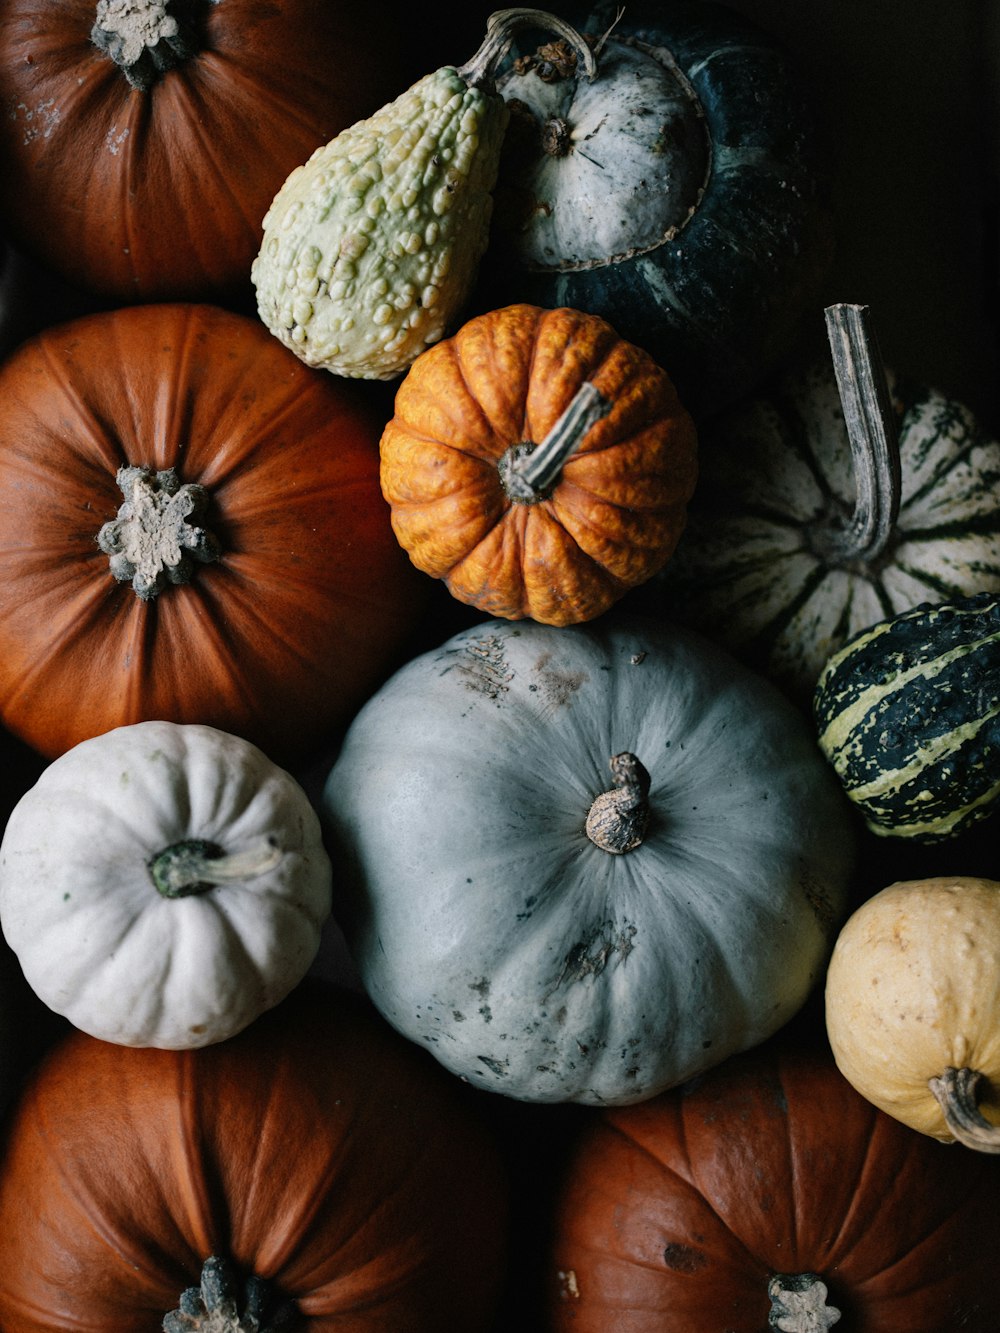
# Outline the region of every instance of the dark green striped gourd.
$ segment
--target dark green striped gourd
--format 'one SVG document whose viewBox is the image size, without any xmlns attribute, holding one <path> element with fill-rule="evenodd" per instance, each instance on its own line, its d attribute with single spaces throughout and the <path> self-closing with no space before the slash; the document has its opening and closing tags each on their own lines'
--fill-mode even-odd
<svg viewBox="0 0 1000 1333">
<path fill-rule="evenodd" d="M 926 604 L 878 624 L 856 636 L 829 660 L 818 681 L 814 702 L 820 747 L 835 768 L 847 793 L 875 834 L 935 843 L 958 835 L 993 812 L 1000 797 L 1000 596 L 981 594 L 934 606 Z"/>
</svg>

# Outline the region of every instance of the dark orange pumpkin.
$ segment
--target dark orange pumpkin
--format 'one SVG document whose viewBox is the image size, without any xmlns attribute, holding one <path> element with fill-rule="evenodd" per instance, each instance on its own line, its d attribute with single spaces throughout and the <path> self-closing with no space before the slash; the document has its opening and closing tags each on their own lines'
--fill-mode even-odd
<svg viewBox="0 0 1000 1333">
<path fill-rule="evenodd" d="M 696 474 L 696 431 L 666 372 L 599 318 L 575 310 L 516 305 L 473 318 L 451 338 L 432 347 L 414 362 L 397 392 L 394 415 L 381 438 L 381 478 L 397 537 L 419 570 L 444 580 L 454 597 L 494 616 L 564 625 L 592 619 L 666 564 L 681 533 Z"/>
<path fill-rule="evenodd" d="M 946 1330 L 991 1333 L 998 1327 L 994 1276 L 1000 1235 L 1000 1160 L 931 1141 L 878 1111 L 853 1090 L 827 1055 L 772 1046 L 732 1059 L 700 1080 L 645 1103 L 600 1114 L 580 1135 L 561 1190 L 547 1280 L 553 1329 L 583 1333 L 691 1333 L 695 1330 L 759 1333 L 768 1327 L 811 1331 L 836 1325 L 857 1333 L 942 1333 Z"/>
<path fill-rule="evenodd" d="M 5 0 L 0 28 L 0 173 L 3 216 L 12 240 L 76 285 L 119 300 L 210 299 L 237 289 L 249 291 L 249 268 L 261 242 L 263 215 L 289 172 L 349 124 L 375 110 L 410 83 L 412 34 L 398 0 L 382 4 L 377 26 L 345 0 L 191 0 L 165 5 L 156 0 L 137 0 L 127 8 L 146 20 L 145 36 L 155 44 L 123 41 L 122 16 L 103 0 Z"/>
<path fill-rule="evenodd" d="M 387 673 L 420 608 L 421 583 L 395 542 L 378 482 L 377 442 L 382 419 L 358 387 L 308 369 L 252 319 L 203 306 L 163 304 L 92 315 L 40 335 L 22 346 L 0 369 L 0 685 L 0 716 L 10 730 L 50 757 L 115 726 L 150 719 L 206 723 L 251 739 L 279 762 L 302 753 L 351 714 Z M 116 516 L 127 502 L 140 509 L 133 530 L 161 511 L 180 560 L 135 573 L 141 596 L 130 586 L 127 553 L 117 552 L 130 525 Z"/>
<path fill-rule="evenodd" d="M 506 1188 L 498 1148 L 461 1086 L 374 1017 L 363 1000 L 310 985 L 229 1041 L 195 1052 L 124 1049 L 75 1033 L 54 1048 L 28 1085 L 13 1117 L 0 1192 L 0 1325 L 9 1333 L 147 1333 L 178 1307 L 181 1293 L 197 1285 L 207 1258 L 223 1259 L 237 1279 L 259 1278 L 267 1285 L 271 1309 L 292 1301 L 309 1331 L 429 1333 L 490 1328 L 503 1270 Z"/>
</svg>

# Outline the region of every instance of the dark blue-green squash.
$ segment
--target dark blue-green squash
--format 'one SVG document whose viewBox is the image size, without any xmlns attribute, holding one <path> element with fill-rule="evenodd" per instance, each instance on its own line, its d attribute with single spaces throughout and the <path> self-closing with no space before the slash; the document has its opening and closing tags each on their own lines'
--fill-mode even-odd
<svg viewBox="0 0 1000 1333">
<path fill-rule="evenodd" d="M 819 679 L 814 700 L 819 743 L 873 833 L 931 843 L 956 837 L 994 812 L 1000 799 L 1000 596 L 984 593 L 934 606 L 926 604 L 864 630 L 830 658 Z"/>
<path fill-rule="evenodd" d="M 599 314 L 668 369 L 690 409 L 709 413 L 746 393 L 791 348 L 806 310 L 815 302 L 832 254 L 832 228 L 813 116 L 780 44 L 742 17 L 717 5 L 686 0 L 666 6 L 639 2 L 616 20 L 616 3 L 560 8 L 559 13 L 588 38 L 597 55 L 598 76 L 590 83 L 548 47 L 517 59 L 497 83 L 512 112 L 497 186 L 492 231 L 475 301 L 482 309 L 520 299 L 547 307 L 568 306 Z"/>
</svg>

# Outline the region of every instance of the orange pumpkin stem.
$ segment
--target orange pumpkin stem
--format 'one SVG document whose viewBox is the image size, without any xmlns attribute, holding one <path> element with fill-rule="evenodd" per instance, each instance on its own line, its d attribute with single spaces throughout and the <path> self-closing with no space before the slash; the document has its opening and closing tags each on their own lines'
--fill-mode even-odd
<svg viewBox="0 0 1000 1333">
<path fill-rule="evenodd" d="M 496 71 L 508 53 L 517 31 L 528 28 L 554 33 L 570 45 L 578 66 L 582 67 L 588 79 L 595 77 L 598 68 L 591 49 L 582 36 L 566 22 L 547 12 L 530 8 L 512 8 L 494 12 L 488 19 L 486 37 L 475 55 L 455 72 L 470 86 L 491 86 Z"/>
<path fill-rule="evenodd" d="M 174 468 L 158 471 L 143 467 L 127 466 L 118 469 L 117 482 L 125 497 L 116 518 L 104 524 L 97 535 L 98 547 L 109 556 L 111 573 L 119 582 L 130 581 L 136 594 L 144 601 L 153 599 L 167 583 L 181 584 L 189 581 L 198 563 L 209 563 L 219 559 L 221 551 L 218 541 L 210 532 L 188 521 L 202 517 L 210 498 L 205 488 L 195 484 L 181 484 Z"/>
<path fill-rule="evenodd" d="M 98 0 L 91 39 L 96 46 L 119 66 L 131 86 L 140 91 L 148 91 L 161 75 L 181 64 L 195 54 L 201 45 L 190 21 L 184 23 L 166 12 L 168 0 Z"/>
<path fill-rule="evenodd" d="M 513 446 L 505 451 L 498 463 L 501 482 L 509 499 L 516 503 L 533 503 L 546 497 L 557 483 L 567 460 L 576 452 L 590 428 L 610 412 L 612 405 L 590 381 L 584 383 L 541 443 L 525 442 Z"/>
<path fill-rule="evenodd" d="M 649 818 L 649 806 L 650 774 L 632 752 L 623 752 L 612 757 L 610 764 L 615 783 L 614 788 L 597 796 L 590 807 L 585 827 L 588 837 L 601 849 L 613 854 L 623 854 L 640 846 L 645 836 Z"/>
<path fill-rule="evenodd" d="M 941 1107 L 948 1130 L 957 1142 L 978 1151 L 995 1154 L 1000 1153 L 1000 1127 L 987 1120 L 978 1109 L 978 1093 L 985 1078 L 980 1071 L 965 1067 L 961 1068 L 947 1067 L 941 1076 L 929 1080 L 929 1087 Z"/>
<path fill-rule="evenodd" d="M 199 1286 L 187 1289 L 181 1296 L 178 1309 L 165 1315 L 162 1325 L 164 1333 L 293 1333 L 304 1326 L 297 1306 L 290 1300 L 275 1303 L 266 1284 L 258 1277 L 250 1277 L 244 1285 L 241 1301 L 233 1274 L 228 1264 L 215 1255 L 205 1260 Z"/>
</svg>

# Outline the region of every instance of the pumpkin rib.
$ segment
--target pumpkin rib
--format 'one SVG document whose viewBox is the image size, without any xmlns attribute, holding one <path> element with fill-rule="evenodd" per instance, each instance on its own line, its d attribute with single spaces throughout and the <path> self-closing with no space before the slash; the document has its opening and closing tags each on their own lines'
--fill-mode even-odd
<svg viewBox="0 0 1000 1333">
<path fill-rule="evenodd" d="M 733 1230 L 718 1206 L 696 1181 L 694 1171 L 685 1176 L 673 1165 L 664 1161 L 657 1152 L 636 1134 L 627 1129 L 612 1114 L 604 1119 L 604 1124 L 611 1133 L 619 1136 L 634 1150 L 639 1151 L 655 1168 L 657 1173 L 683 1187 L 693 1203 L 705 1209 L 720 1229 L 726 1241 L 731 1243 L 743 1256 L 745 1260 L 758 1267 L 761 1263 L 759 1255 L 749 1248 L 745 1240 Z M 683 1147 L 686 1163 L 693 1167 L 693 1158 L 687 1148 L 688 1137 L 685 1112 L 682 1106 L 673 1118 L 674 1127 Z"/>
<path fill-rule="evenodd" d="M 25 1109 L 34 1111 L 35 1132 L 44 1145 L 63 1191 L 62 1199 L 73 1208 L 79 1219 L 78 1225 L 98 1239 L 112 1261 L 132 1278 L 137 1277 L 148 1286 L 144 1295 L 156 1297 L 159 1290 L 158 1280 L 148 1253 L 144 1254 L 138 1237 L 133 1236 L 127 1226 L 113 1227 L 106 1211 L 94 1207 L 94 1200 L 84 1192 L 85 1179 L 80 1172 L 69 1170 L 59 1145 L 59 1137 L 50 1132 L 44 1107 L 32 1088 L 26 1097 Z M 88 1328 L 78 1322 L 76 1313 L 60 1311 L 60 1317 L 73 1320 L 73 1324 L 63 1324 L 64 1328 Z M 103 1333 L 97 1326 L 91 1326 L 93 1333 Z M 44 1316 L 48 1311 L 39 1311 Z"/>
</svg>

